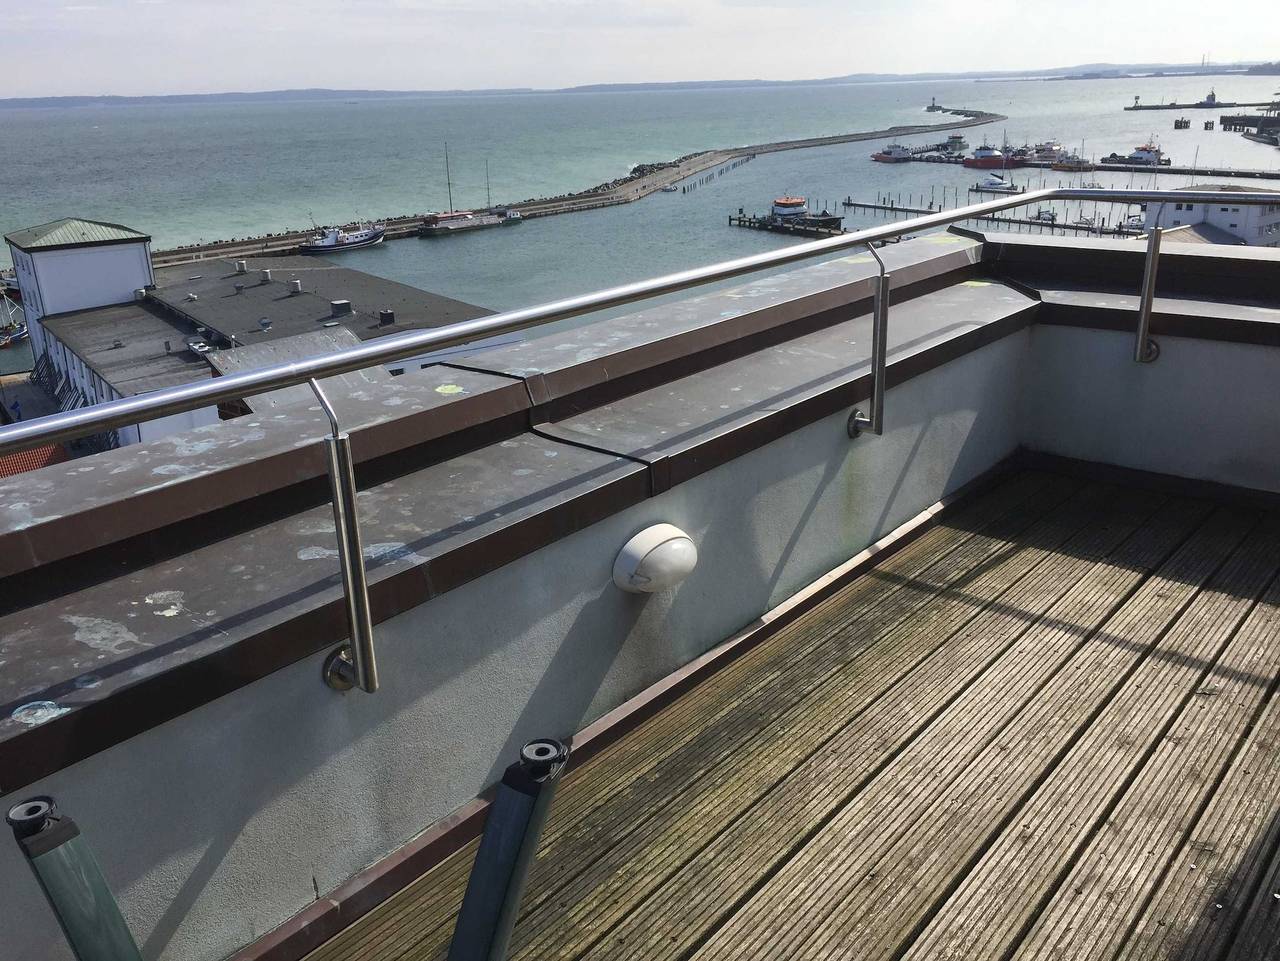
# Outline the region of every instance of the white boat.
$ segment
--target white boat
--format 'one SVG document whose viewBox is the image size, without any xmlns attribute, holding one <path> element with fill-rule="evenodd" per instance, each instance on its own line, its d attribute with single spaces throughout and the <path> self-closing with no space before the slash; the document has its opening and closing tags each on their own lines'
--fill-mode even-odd
<svg viewBox="0 0 1280 961">
<path fill-rule="evenodd" d="M 1057 213 L 1051 210 L 1042 208 L 1037 210 L 1031 217 L 1031 220 L 1043 223 L 1054 224 L 1057 220 Z"/>
<path fill-rule="evenodd" d="M 360 224 L 353 227 L 320 228 L 309 240 L 299 245 L 298 252 L 304 254 L 329 253 L 372 246 L 382 242 L 385 234 L 385 224 Z"/>
<path fill-rule="evenodd" d="M 969 144 L 961 134 L 951 134 L 947 139 L 943 145 L 944 152 L 950 154 L 961 153 L 969 148 Z"/>
<path fill-rule="evenodd" d="M 1065 150 L 1062 144 L 1054 139 L 1046 142 L 1039 143 L 1034 146 L 1032 156 L 1034 160 L 1044 162 L 1053 162 L 1058 160 L 1064 156 Z"/>
<path fill-rule="evenodd" d="M 661 192 L 677 192 L 680 188 L 674 184 L 667 184 L 661 188 Z"/>
<path fill-rule="evenodd" d="M 975 192 L 987 193 L 1015 194 L 1024 192 L 1024 188 L 1016 186 L 1010 181 L 998 174 L 990 174 L 982 181 L 970 189 Z"/>
<path fill-rule="evenodd" d="M 1139 213 L 1127 215 L 1122 223 L 1122 228 L 1129 230 L 1144 230 L 1146 227 L 1146 219 L 1145 214 Z"/>
</svg>

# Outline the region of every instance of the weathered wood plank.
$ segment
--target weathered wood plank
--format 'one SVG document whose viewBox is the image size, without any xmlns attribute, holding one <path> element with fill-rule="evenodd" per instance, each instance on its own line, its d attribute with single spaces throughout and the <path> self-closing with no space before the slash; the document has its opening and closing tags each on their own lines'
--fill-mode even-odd
<svg viewBox="0 0 1280 961">
<path fill-rule="evenodd" d="M 1280 662 L 1280 647 L 1250 631 L 1237 631 L 1280 566 L 1280 542 L 1272 531 L 1258 531 L 1247 540 L 1176 623 L 1158 651 L 1019 812 L 904 957 L 913 961 L 978 957 L 1059 958 L 1111 957 L 1200 805 L 1206 800 L 1263 700 Z"/>
<path fill-rule="evenodd" d="M 1017 678 L 1000 677 L 974 687 L 930 729 L 919 745 L 830 821 L 694 958 L 828 957 L 833 952 L 862 958 L 887 956 L 910 938 L 931 902 L 948 887 L 1004 819 L 1010 815 L 1112 699 L 1221 562 L 1246 534 L 1250 521 L 1220 514 L 1175 552 L 1096 633 L 1066 619 L 1057 628 L 1088 639 L 1060 672 L 1039 682 L 1027 706 L 1010 720 L 1005 712 Z M 947 764 L 948 758 L 975 739 L 984 745 L 974 761 L 958 772 Z M 1143 570 L 1129 590 L 1147 575 Z"/>
<path fill-rule="evenodd" d="M 558 893 L 547 910 L 530 912 L 513 938 L 513 959 L 570 957 L 592 943 L 646 894 L 664 884 L 671 873 L 760 798 L 807 761 L 827 771 L 830 755 L 843 750 L 826 746 L 835 739 L 845 740 L 841 729 L 906 677 L 987 606 L 1056 551 L 1071 534 L 1089 526 L 1090 520 L 1117 498 L 1117 492 L 1099 488 L 1065 504 L 1023 536 L 1024 543 L 1007 556 L 993 557 L 975 578 L 938 595 L 926 610 L 897 624 L 876 646 L 874 655 L 824 665 L 822 686 L 772 722 L 762 725 L 754 711 L 744 710 L 734 721 L 745 726 L 741 745 L 714 774 L 705 776 L 621 845 L 605 853 Z M 1133 499 L 1119 495 L 1131 509 L 1143 510 Z M 874 624 L 858 625 L 858 629 L 873 632 L 883 629 Z"/>
<path fill-rule="evenodd" d="M 1249 944 L 1261 948 L 1265 929 L 1253 921 L 1237 939 L 1254 891 L 1262 898 L 1262 912 L 1280 910 L 1275 895 L 1280 893 L 1280 878 L 1270 886 L 1261 883 L 1280 840 L 1280 699 L 1273 685 L 1265 708 L 1202 815 L 1188 833 L 1116 961 L 1180 961 L 1203 958 L 1219 959 L 1234 939 L 1242 947 L 1240 957 L 1257 961 L 1280 956 L 1280 944 L 1273 938 L 1267 951 L 1250 953 Z M 1280 606 L 1274 586 L 1251 616 L 1243 631 L 1255 632 L 1261 643 L 1280 648 Z"/>
<path fill-rule="evenodd" d="M 620 794 L 637 781 L 647 784 L 659 798 L 688 777 L 671 758 L 704 728 L 735 710 L 755 692 L 766 701 L 788 674 L 787 665 L 832 642 L 835 634 L 851 620 L 875 621 L 889 626 L 926 606 L 934 595 L 998 552 L 1012 550 L 1017 538 L 1047 510 L 1079 491 L 1080 483 L 1037 472 L 1021 472 L 957 510 L 955 514 L 879 566 L 872 575 L 856 579 L 797 623 L 780 632 L 645 724 L 643 735 L 624 739 L 565 780 L 547 826 L 525 904 L 527 910 L 555 892 L 556 873 L 543 877 L 543 864 L 555 864 L 558 849 L 588 834 L 617 843 L 623 839 L 608 826 L 619 821 Z M 307 961 L 331 961 L 356 957 L 399 958 L 407 950 L 426 957 L 447 945 L 476 846 L 475 842 L 312 953 Z M 705 755 L 685 749 L 697 775 L 713 765 Z M 792 691 L 802 697 L 799 672 L 791 672 Z M 844 646 L 847 659 L 859 655 Z M 645 809 L 630 814 L 643 819 Z"/>
<path fill-rule="evenodd" d="M 775 870 L 837 808 L 891 762 L 986 671 L 1028 677 L 1028 668 L 1052 659 L 1036 638 L 1023 642 L 1049 608 L 1079 582 L 1088 582 L 1101 562 L 1156 505 L 1148 500 L 1144 510 L 1121 498 L 1092 517 L 1095 523 L 989 604 L 911 675 L 842 731 L 821 754 L 814 757 L 655 890 L 583 958 L 672 958 L 682 956 L 712 931 L 743 897 Z M 1176 533 L 1148 549 L 1167 552 L 1177 537 Z M 962 765 L 965 744 L 948 761 Z M 1102 603 L 1096 617 L 1100 621 L 1111 607 Z M 1184 522 L 1171 518 L 1179 531 L 1185 534 Z"/>
</svg>

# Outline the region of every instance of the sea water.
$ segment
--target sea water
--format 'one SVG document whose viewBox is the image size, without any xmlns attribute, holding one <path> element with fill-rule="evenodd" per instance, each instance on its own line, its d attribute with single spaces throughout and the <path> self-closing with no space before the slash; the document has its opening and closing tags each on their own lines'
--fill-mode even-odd
<svg viewBox="0 0 1280 961">
<path fill-rule="evenodd" d="M 1005 113 L 1007 121 L 961 131 L 971 145 L 1055 139 L 1094 158 L 1156 139 L 1175 163 L 1254 168 L 1280 167 L 1280 150 L 1201 126 L 1227 110 L 1191 110 L 1191 130 L 1174 131 L 1175 111 L 1124 112 L 1136 94 L 1146 103 L 1201 100 L 1213 85 L 1222 100 L 1264 101 L 1274 92 L 1277 78 L 1239 76 L 1076 81 L 927 82 L 659 91 L 479 95 L 409 98 L 0 109 L 0 229 L 7 231 L 70 215 L 117 222 L 151 233 L 156 248 L 351 220 L 448 209 L 443 146 L 448 141 L 455 208 L 486 204 L 485 164 L 495 204 L 580 190 L 624 175 L 636 163 L 666 160 L 705 149 L 956 119 L 923 110 L 933 97 L 941 104 Z M 926 134 L 762 155 L 686 193 L 658 193 L 632 204 L 442 238 L 401 240 L 340 256 L 350 266 L 495 309 L 509 308 L 793 243 L 793 238 L 728 226 L 729 214 L 764 212 L 779 193 L 800 194 L 820 206 L 887 195 L 921 205 L 963 202 L 979 173 L 955 165 L 873 163 L 868 156 L 891 139 L 914 145 L 944 140 L 946 135 Z M 1091 180 L 1113 186 L 1184 187 L 1187 177 L 1015 170 L 1014 181 L 1034 186 Z M 849 227 L 880 221 L 850 216 Z M 1124 211 L 1100 211 L 1114 222 Z"/>
</svg>

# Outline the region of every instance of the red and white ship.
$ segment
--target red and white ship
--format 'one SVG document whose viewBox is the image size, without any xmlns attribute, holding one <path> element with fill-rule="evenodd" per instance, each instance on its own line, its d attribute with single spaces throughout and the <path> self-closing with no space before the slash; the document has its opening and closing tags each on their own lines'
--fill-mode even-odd
<svg viewBox="0 0 1280 961">
<path fill-rule="evenodd" d="M 965 158 L 963 166 L 978 169 L 1007 169 L 1023 165 L 1018 157 L 1004 152 L 988 144 L 984 144 L 975 149 L 971 157 Z"/>
<path fill-rule="evenodd" d="M 870 156 L 873 161 L 885 163 L 899 163 L 912 161 L 913 155 L 908 148 L 899 144 L 889 144 L 882 150 Z"/>
</svg>

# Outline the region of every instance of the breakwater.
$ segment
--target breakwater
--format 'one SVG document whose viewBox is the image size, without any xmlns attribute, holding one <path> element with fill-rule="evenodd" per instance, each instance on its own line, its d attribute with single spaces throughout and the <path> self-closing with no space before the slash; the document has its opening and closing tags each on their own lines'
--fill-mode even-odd
<svg viewBox="0 0 1280 961">
<path fill-rule="evenodd" d="M 669 162 L 639 165 L 625 177 L 582 191 L 549 198 L 532 199 L 497 206 L 518 211 L 526 218 L 556 215 L 630 203 L 659 191 L 665 187 L 750 156 L 789 150 L 804 149 L 870 140 L 888 139 L 964 128 L 1006 120 L 1003 115 L 959 108 L 940 108 L 961 118 L 943 123 L 896 126 L 878 130 L 774 142 L 693 153 Z M 175 265 L 210 258 L 228 258 L 291 254 L 314 233 L 313 229 L 288 228 L 268 235 L 190 245 L 153 252 L 153 262 L 157 267 Z M 395 239 L 415 235 L 425 212 L 377 219 L 385 224 L 387 239 Z"/>
</svg>

